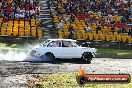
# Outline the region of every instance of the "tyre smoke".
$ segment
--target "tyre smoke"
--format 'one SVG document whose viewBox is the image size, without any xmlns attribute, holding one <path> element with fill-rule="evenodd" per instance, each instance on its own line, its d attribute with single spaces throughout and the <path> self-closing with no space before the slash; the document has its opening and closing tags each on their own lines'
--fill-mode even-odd
<svg viewBox="0 0 132 88">
<path fill-rule="evenodd" d="M 5 61 L 23 61 L 24 59 L 25 57 L 26 59 L 27 54 L 26 56 L 26 52 L 22 51 L 18 51 L 10 50 L 0 50 L 0 61 L 4 60 Z"/>
<path fill-rule="evenodd" d="M 0 61 L 51 61 L 51 59 L 49 59 L 49 58 L 45 56 L 42 58 L 40 58 L 28 56 L 28 54 L 31 50 L 33 47 L 33 45 L 31 45 L 27 44 L 25 50 L 12 50 L 11 48 L 5 49 L 1 49 L 0 52 Z M 3 48 L 5 48 L 4 46 Z"/>
</svg>

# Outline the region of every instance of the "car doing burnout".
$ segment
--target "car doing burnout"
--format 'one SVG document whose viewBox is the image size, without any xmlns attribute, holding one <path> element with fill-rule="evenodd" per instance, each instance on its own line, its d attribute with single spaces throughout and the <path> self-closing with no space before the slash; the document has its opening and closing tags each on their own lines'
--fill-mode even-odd
<svg viewBox="0 0 132 88">
<path fill-rule="evenodd" d="M 31 50 L 30 55 L 32 56 L 39 57 L 43 57 L 45 55 L 53 59 L 58 58 L 66 58 L 64 59 L 71 58 L 79 58 L 83 61 L 86 61 L 91 62 L 92 58 L 95 57 L 96 49 L 94 48 L 86 47 L 82 47 L 78 45 L 77 46 L 76 40 L 68 39 L 47 39 L 46 41 L 39 45 L 33 46 L 35 47 Z"/>
</svg>

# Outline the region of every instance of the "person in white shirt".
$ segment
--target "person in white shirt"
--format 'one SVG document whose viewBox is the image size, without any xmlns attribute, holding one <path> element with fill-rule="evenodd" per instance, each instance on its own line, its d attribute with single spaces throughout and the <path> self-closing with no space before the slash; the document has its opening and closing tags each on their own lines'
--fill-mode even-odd
<svg viewBox="0 0 132 88">
<path fill-rule="evenodd" d="M 23 9 L 21 10 L 20 11 L 20 12 L 24 12 L 25 14 L 25 10 Z"/>
<path fill-rule="evenodd" d="M 91 28 L 87 25 L 86 24 L 85 31 L 87 32 L 91 32 Z"/>
<path fill-rule="evenodd" d="M 19 13 L 15 13 L 15 18 L 19 18 L 19 16 L 20 18 Z"/>
<path fill-rule="evenodd" d="M 110 21 L 107 17 L 107 21 L 106 19 L 105 23 L 110 24 Z"/>
<path fill-rule="evenodd" d="M 30 9 L 30 15 L 33 15 L 35 12 L 33 8 L 31 11 Z"/>
<path fill-rule="evenodd" d="M 38 16 L 40 13 L 40 6 L 39 5 L 35 7 L 35 12 Z"/>
<path fill-rule="evenodd" d="M 30 4 L 33 4 L 33 0 L 30 0 Z"/>
<path fill-rule="evenodd" d="M 113 16 L 110 14 L 108 14 L 108 17 L 111 18 Z"/>
<path fill-rule="evenodd" d="M 25 17 L 25 13 L 24 12 L 20 12 L 19 14 L 19 18 L 20 17 L 24 18 Z"/>
</svg>

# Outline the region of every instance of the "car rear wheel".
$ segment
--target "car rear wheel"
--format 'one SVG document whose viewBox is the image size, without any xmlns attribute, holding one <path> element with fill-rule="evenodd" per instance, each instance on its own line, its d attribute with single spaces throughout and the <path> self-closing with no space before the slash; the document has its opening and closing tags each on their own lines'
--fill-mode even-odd
<svg viewBox="0 0 132 88">
<path fill-rule="evenodd" d="M 93 57 L 91 53 L 90 52 L 87 52 L 83 53 L 81 60 L 82 59 L 83 61 L 87 61 L 85 62 L 91 63 L 92 57 Z"/>
<path fill-rule="evenodd" d="M 55 57 L 53 53 L 47 53 L 45 54 L 48 59 L 52 61 L 55 61 Z"/>
</svg>

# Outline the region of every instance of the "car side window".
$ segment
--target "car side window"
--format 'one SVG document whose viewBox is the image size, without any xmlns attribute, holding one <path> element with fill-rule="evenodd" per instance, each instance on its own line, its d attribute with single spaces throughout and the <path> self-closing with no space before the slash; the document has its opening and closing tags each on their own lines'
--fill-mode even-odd
<svg viewBox="0 0 132 88">
<path fill-rule="evenodd" d="M 53 42 L 49 43 L 47 47 L 58 47 L 58 41 L 51 41 Z"/>
<path fill-rule="evenodd" d="M 62 47 L 72 47 L 72 45 L 73 45 L 71 41 L 63 41 L 62 43 Z"/>
<path fill-rule="evenodd" d="M 47 40 L 45 41 L 40 45 L 45 46 L 46 46 L 46 42 L 47 43 L 51 40 Z"/>
<path fill-rule="evenodd" d="M 72 47 L 77 47 L 77 44 L 74 42 L 72 42 Z"/>
</svg>

